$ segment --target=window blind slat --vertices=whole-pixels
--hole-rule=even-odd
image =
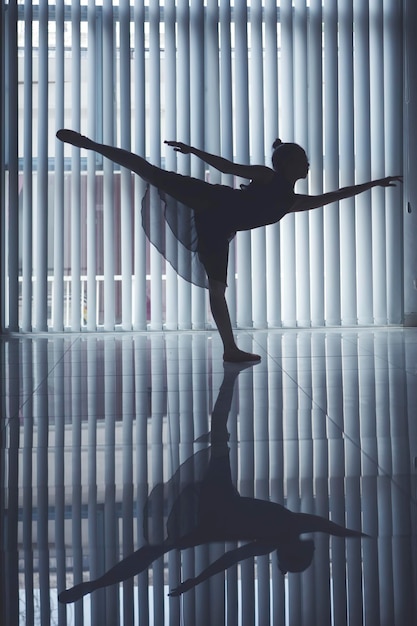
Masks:
[[[233,139],[234,135],[233,122],[233,94],[230,86],[232,83],[232,38],[231,9],[229,0],[220,0],[219,12],[220,42],[220,77],[219,79],[220,91],[219,97],[220,101],[220,129],[219,127],[221,155],[232,161],[234,157]],[[228,288],[226,292],[226,296],[232,325],[235,327],[237,322],[236,311],[236,256],[235,239],[230,244],[228,274]],[[232,176],[223,175],[222,180],[222,184],[234,185],[234,181]]]
[[[52,327],[54,331],[62,331],[64,327],[64,145],[56,139],[55,144],[54,185],[54,220],[53,253],[53,304]],[[61,80],[56,80],[55,91],[55,122],[56,128],[62,128],[64,124],[65,92],[64,33],[64,1],[59,1],[56,7],[56,49],[55,72],[56,77],[61,77]],[[32,107],[28,113],[32,116]]]
[[[279,132],[282,141],[292,141],[294,136],[294,118],[293,67],[293,40],[292,17],[292,1],[285,0],[280,6],[281,14],[281,47],[280,68],[281,72],[280,97],[280,108],[281,112]],[[280,222],[281,238],[281,286],[282,308],[282,325],[287,326],[296,326],[295,277],[294,221],[294,215],[288,215]]]
[[[278,130],[279,110],[278,106],[279,92],[278,57],[277,53],[278,47],[278,33],[279,25],[277,19],[277,6],[275,0],[265,0],[265,40],[264,75],[268,75],[268,80],[264,80],[265,116],[265,151],[267,156],[266,165],[271,166],[270,158],[272,143],[278,136]],[[268,326],[281,326],[281,296],[280,273],[280,225],[275,225],[267,228],[265,233],[266,241],[266,291],[267,305],[266,318]]]
[[[370,74],[370,106],[372,113],[370,117],[371,152],[371,178],[382,178],[385,174],[385,142],[383,129],[384,125],[384,72],[383,51],[384,47],[383,38],[383,4],[375,0],[370,0],[369,10],[370,14],[370,31],[369,35],[370,55],[370,66],[372,70]],[[386,242],[385,194],[383,189],[375,187],[372,191],[372,242],[373,296],[374,320],[376,324],[387,324],[387,286],[386,263]]]
[[[218,154],[222,153],[221,139],[220,80],[220,58],[219,51],[220,47],[219,36],[219,15],[218,0],[208,0],[205,23],[204,37],[205,41],[204,54],[204,73],[207,83],[211,88],[205,92],[204,113],[204,125],[202,129],[203,138],[208,151],[212,153]],[[211,183],[219,183],[221,180],[221,175],[219,171],[214,168],[210,168],[209,174]],[[231,53],[226,49],[226,55]],[[199,42],[195,42],[196,47]]]
[[[164,28],[165,50],[164,63],[165,83],[165,92],[163,96],[165,107],[165,139],[169,140],[177,138],[177,104],[175,95],[177,88],[176,55],[176,19],[175,0],[170,0],[164,4]],[[166,303],[165,324],[167,329],[174,330],[178,328],[178,275],[170,263],[166,263]],[[166,236],[167,256],[174,259],[178,254],[178,243],[171,234],[170,228],[166,224],[165,228]],[[177,171],[177,163],[176,152],[168,147],[165,151],[165,166],[168,171]]]
[[[177,139],[186,143],[190,144],[191,138],[190,120],[191,114],[190,89],[191,82],[190,69],[190,33],[189,29],[190,9],[188,0],[178,0],[177,5],[177,87],[176,95],[177,115]],[[181,278],[178,278],[178,327],[182,329],[191,328],[191,285]],[[190,157],[178,158],[178,173],[190,175]],[[179,259],[183,262],[187,263],[180,246],[179,253]]]
[[[142,330],[146,328],[147,320],[147,305],[146,238],[142,226],[140,216],[141,204],[145,189],[145,182],[135,176],[134,187],[135,191],[134,208],[134,274],[135,286],[133,306],[133,330]],[[145,93],[143,86],[145,82],[145,46],[144,23],[144,1],[136,1],[134,9],[134,42],[135,46],[134,59],[134,91],[135,109],[134,113],[135,137],[135,151],[140,155],[145,155],[146,114]]]
[[[18,120],[14,113],[18,108],[18,51],[17,28],[17,4],[15,0],[9,3],[5,21],[5,32],[7,40],[7,66],[5,80],[7,99],[5,105],[5,110],[9,118],[5,135],[7,143],[6,164],[8,172],[9,210],[4,223],[4,232],[8,232],[7,242],[2,259],[6,261],[5,265],[8,271],[5,296],[6,310],[5,322],[11,330],[17,331],[19,327],[19,315],[18,311],[19,295],[19,235],[18,170]]]
[[[104,281],[103,287],[104,305],[104,330],[113,330],[115,325],[115,254],[114,203],[114,164],[104,157],[103,162],[103,259]],[[115,98],[114,45],[114,20],[112,0],[103,0],[103,22],[102,26],[103,46],[103,90],[102,94],[103,110],[103,140],[105,144],[114,145],[115,141],[115,119],[114,102]]]
[[[71,206],[71,321],[71,328],[76,332],[80,331],[81,325],[81,208],[81,161],[80,150],[72,147]],[[71,94],[71,125],[74,130],[81,131],[81,75],[80,38],[80,2],[77,0],[71,4],[71,34],[73,47],[71,69],[72,73]]]
[[[150,109],[149,116],[149,149],[150,161],[157,166],[161,166],[161,143],[160,110],[161,97],[160,86],[160,72],[161,68],[160,57],[159,6],[159,2],[152,0],[149,7],[149,105]],[[155,246],[151,246],[150,253],[151,288],[151,330],[161,330],[163,321],[162,310],[162,292],[163,288],[162,279],[162,258]],[[153,234],[152,239],[159,242],[163,235],[163,225],[158,219],[159,213],[157,206],[160,201],[159,195],[155,187],[150,187],[151,212],[150,216],[151,230]]]
[[[205,107],[205,80],[198,80],[198,77],[205,76],[206,69],[205,62],[205,27],[204,0],[192,0],[190,4],[190,74],[194,79],[190,81],[190,122],[191,144],[195,146],[203,146],[205,142],[205,126],[206,122]],[[191,327],[197,329],[205,329],[205,290],[192,285]],[[191,159],[191,175],[200,178],[205,178],[205,163],[198,159]]]
[[[385,174],[403,171],[402,146],[403,129],[402,74],[399,70],[403,65],[402,46],[402,35],[403,31],[401,2],[397,1],[392,3],[384,2],[384,77],[385,127],[384,131],[385,139]],[[399,209],[402,205],[402,190],[398,186],[386,195],[387,277],[388,323],[395,324],[401,323],[403,316],[403,275],[402,264],[403,254],[402,213]]]
[[[309,177],[310,193],[319,194],[323,192],[323,84],[322,19],[322,0],[311,0],[310,7],[309,40],[308,44],[309,84],[308,155],[311,165]],[[311,325],[316,326],[324,325],[325,315],[324,305],[325,301],[324,292],[324,244],[323,209],[317,209],[310,214],[310,277]]]
[[[294,95],[295,117],[294,140],[301,145],[308,151],[308,97],[307,28],[307,8],[304,0],[297,0],[295,4],[293,33],[294,37]],[[310,301],[310,285],[309,246],[309,213],[295,215],[295,246],[296,250],[295,265],[296,317],[298,326],[309,326],[311,322]],[[308,193],[307,181],[302,180],[297,182],[297,192],[302,193]]]
[[[250,46],[249,85],[250,137],[251,141],[250,152],[253,163],[264,163],[265,157],[264,118],[263,112],[265,108],[264,97],[263,53],[264,48],[262,14],[262,0],[257,0],[251,3],[250,24]],[[251,299],[252,303],[253,319],[252,323],[255,328],[265,328],[267,320],[266,311],[266,262],[265,253],[266,241],[265,228],[259,228],[252,232],[251,240],[252,258],[251,274],[252,280]]]
[[[22,300],[23,304],[21,325],[23,331],[30,331],[32,327],[32,278],[33,270],[32,266],[33,250],[32,236],[33,222],[32,218],[33,198],[33,141],[32,136],[33,84],[33,62],[30,56],[26,55],[24,61],[24,110],[23,131],[24,135],[23,158],[23,197],[22,220]],[[26,49],[32,49],[32,19],[33,15],[31,2],[26,1],[24,10],[25,20],[25,34],[24,45]]]
[[[280,90],[281,98],[280,107],[281,111],[280,124],[281,141],[294,141],[294,86],[293,79],[294,75],[293,54],[293,25],[292,4],[291,0],[286,0],[280,4],[281,24]],[[281,288],[282,310],[282,326],[296,326],[295,260],[295,251],[294,234],[295,222],[294,215],[288,215],[280,222],[281,246]]]
[[[122,330],[132,330],[132,324],[132,205],[132,196],[131,189],[132,173],[122,167],[121,176],[121,210],[120,219],[121,241],[120,245],[121,251],[121,271],[122,291],[121,302],[122,308]],[[120,137],[121,147],[130,151],[131,147],[131,111],[132,107],[131,96],[131,70],[130,9],[129,0],[123,0],[120,5]]]
[[[370,128],[370,109],[369,86],[370,77],[369,54],[369,14],[368,3],[354,1],[355,41],[354,64],[355,79],[354,90],[354,99],[355,123],[355,165],[357,172],[360,172],[361,181],[366,181],[371,179]],[[373,324],[372,279],[372,249],[370,244],[372,237],[371,208],[370,204],[371,194],[367,192],[357,197],[355,202],[356,208],[356,226],[357,266],[360,273],[360,280],[357,280],[357,301],[358,311],[357,316],[360,324]]]
[[[37,200],[34,230],[35,234],[35,242],[34,247],[36,268],[35,269],[35,322],[34,326],[37,331],[47,331],[48,286],[47,282],[48,274],[48,265],[47,261],[48,251],[48,131],[48,40],[48,5],[47,0],[41,0],[39,4],[39,36],[38,71],[38,116],[37,139],[38,158],[37,181]]]
[[[248,73],[248,47],[247,16],[248,10],[247,3],[242,0],[237,0],[234,7],[235,21],[235,48],[234,71],[235,97],[234,107],[235,113],[234,136],[235,156],[238,163],[249,163],[250,156],[249,135],[249,96]],[[251,232],[239,232],[237,236],[237,323],[238,327],[250,327],[252,323],[252,303],[251,292],[248,288],[248,281],[251,276]]]
[[[330,190],[338,188],[339,183],[339,155],[338,132],[339,125],[338,102],[338,79],[337,20],[337,4],[335,0],[325,0],[323,4],[324,46],[324,145],[324,188]],[[340,244],[339,215],[338,206],[334,204],[324,207],[324,257],[325,265],[324,269],[325,291],[325,322],[329,325],[339,325],[341,321],[340,292],[340,261],[339,254]]]
[[[83,295],[82,304],[84,311],[86,307],[86,317],[85,321],[88,331],[94,331],[98,325],[97,314],[97,242],[98,237],[96,228],[97,214],[97,190],[96,155],[90,151],[87,156],[87,184],[86,219],[86,259],[87,283]],[[96,111],[98,99],[97,61],[98,55],[98,40],[99,36],[95,6],[95,0],[89,0],[88,9],[88,37],[87,44],[88,48],[87,71],[88,83],[87,87],[88,95],[87,128],[89,137],[97,139],[98,128]]]
[[[340,20],[339,25],[339,62],[340,70],[338,78],[340,121],[339,140],[340,162],[340,186],[347,186],[355,183],[354,108],[353,96],[354,92],[353,41],[353,2],[349,0],[339,7]],[[340,240],[340,271],[342,323],[348,325],[357,324],[357,300],[356,285],[357,281],[356,272],[361,271],[356,265],[355,216],[355,200],[351,198],[343,201],[340,207],[340,231],[343,235]]]

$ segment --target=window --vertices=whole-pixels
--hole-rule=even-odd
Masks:
[[[402,11],[400,3],[313,1],[194,2],[106,2],[9,2],[3,7],[4,98],[4,149],[2,171],[2,326],[14,330],[207,328],[210,318],[205,290],[185,282],[145,239],[140,215],[144,186],[138,178],[89,153],[62,146],[55,138],[56,129],[67,126],[102,141],[137,151],[158,165],[200,177],[208,176],[203,164],[166,151],[162,140],[173,137],[240,162],[269,163],[272,143],[276,136],[305,145],[312,166],[308,186],[297,187],[300,192],[316,193],[402,171]],[[238,235],[231,248],[228,296],[234,325],[248,327],[402,323],[403,316],[402,190],[378,188],[351,200],[303,214],[286,216],[279,224]],[[213,170],[208,173],[212,182],[232,183]]]

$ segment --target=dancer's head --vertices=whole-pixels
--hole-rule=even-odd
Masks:
[[[313,540],[310,539],[302,540],[298,538],[283,543],[277,548],[276,553],[278,561],[278,566],[281,572],[285,574],[288,572],[301,572],[309,567],[313,559],[315,547]]]
[[[309,169],[309,164],[307,156],[303,148],[299,145],[295,143],[283,143],[280,139],[276,139],[272,147],[273,148],[272,163],[274,169],[280,172],[289,180],[294,183],[299,179],[307,177]]]

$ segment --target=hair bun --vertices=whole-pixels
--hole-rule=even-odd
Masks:
[[[278,148],[283,143],[280,138],[277,138],[274,142],[272,147],[273,149],[274,150]]]

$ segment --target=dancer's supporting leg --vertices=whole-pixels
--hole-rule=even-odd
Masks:
[[[233,333],[229,313],[225,296],[226,285],[218,281],[209,278],[209,293],[211,310],[222,340],[224,348],[224,361],[231,362],[260,361],[260,356],[255,354],[249,353],[241,350],[237,347]]]

